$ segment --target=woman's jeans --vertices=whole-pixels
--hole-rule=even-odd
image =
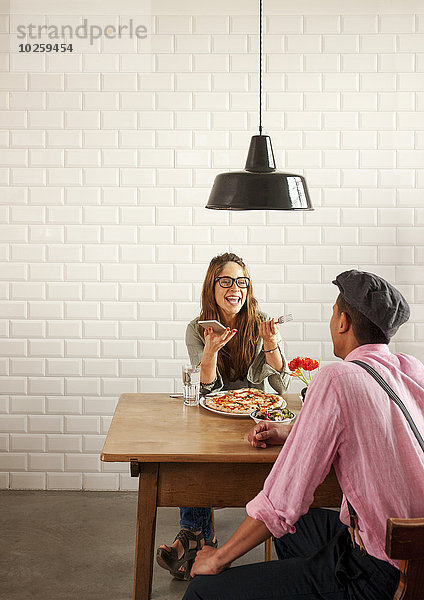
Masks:
[[[210,508],[196,507],[180,507],[180,527],[192,531],[202,531],[205,542],[213,538],[212,516],[212,512]]]

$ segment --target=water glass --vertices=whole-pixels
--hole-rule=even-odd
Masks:
[[[183,390],[184,404],[188,406],[195,406],[199,404],[200,380],[200,367],[187,364],[183,366],[182,370]]]

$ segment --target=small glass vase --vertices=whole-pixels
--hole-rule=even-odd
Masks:
[[[305,387],[300,391],[300,395],[299,397],[303,405],[305,398],[306,393],[308,388],[306,387]]]

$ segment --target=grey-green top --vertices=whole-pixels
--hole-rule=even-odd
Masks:
[[[217,367],[217,380],[209,387],[204,388],[204,392],[217,391],[224,389],[237,389],[245,387],[257,388],[266,391],[274,391],[280,394],[287,390],[290,380],[290,372],[287,366],[287,362],[283,352],[282,340],[279,332],[277,332],[277,343],[283,359],[283,371],[280,373],[270,366],[266,361],[266,356],[262,349],[263,347],[262,339],[259,336],[256,346],[254,358],[248,370],[246,379],[243,380],[231,381],[223,377]],[[196,318],[188,324],[186,331],[186,344],[191,363],[194,365],[198,364],[202,361],[204,346],[204,340],[199,331],[198,322],[199,318]],[[265,313],[259,313],[261,320],[264,321],[270,319]]]

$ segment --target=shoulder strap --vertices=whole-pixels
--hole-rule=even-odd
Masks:
[[[403,413],[409,424],[411,429],[419,443],[422,450],[424,451],[424,441],[409,412],[404,404],[394,391],[388,384],[374,368],[368,364],[362,361],[358,360],[354,360],[352,361],[348,361],[359,365],[369,373],[379,384],[393,400]]]
[[[423,451],[424,451],[424,441],[413,420],[409,412],[404,404],[394,391],[375,369],[365,362],[358,360],[351,361],[367,371],[379,384],[400,409],[407,420],[411,428]],[[358,517],[356,512],[347,498],[346,498],[350,519],[350,525],[349,529],[353,546],[355,545],[355,534],[357,535],[361,551],[366,552],[359,534]]]

